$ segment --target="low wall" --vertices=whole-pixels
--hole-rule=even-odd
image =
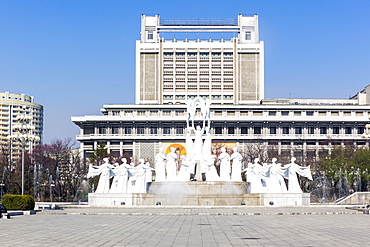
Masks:
[[[370,192],[356,192],[344,198],[338,202],[336,203],[339,205],[369,205],[370,203]]]
[[[251,206],[308,206],[310,203],[310,193],[260,193],[248,194],[248,183],[244,182],[210,182],[206,181],[200,182],[195,181],[183,182],[173,182],[167,181],[165,182],[155,182],[151,183],[148,189],[148,193],[117,194],[113,193],[89,193],[88,197],[89,205],[97,207],[102,206],[111,206],[115,207],[126,206],[152,206],[156,205],[171,206],[238,206],[242,205]]]
[[[198,182],[194,181],[190,182],[164,181],[166,182],[152,182],[148,190],[148,193],[168,195],[223,195],[239,195],[244,194],[248,192],[248,183],[244,182],[226,182],[222,181],[214,182],[208,181]]]

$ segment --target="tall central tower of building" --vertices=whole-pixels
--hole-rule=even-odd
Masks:
[[[198,96],[211,99],[212,104],[252,104],[259,103],[264,97],[264,49],[263,42],[258,39],[258,15],[249,16],[239,15],[237,19],[160,19],[159,15],[153,16],[142,15],[141,28],[141,39],[136,42],[136,104],[179,104],[186,103],[186,100]]]

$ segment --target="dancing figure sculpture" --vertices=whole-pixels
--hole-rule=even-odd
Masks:
[[[176,148],[174,147],[172,147],[170,148],[171,152],[167,154],[166,158],[167,160],[166,168],[167,176],[167,181],[174,181],[176,180],[177,172],[177,168],[178,158],[176,152]]]
[[[302,193],[300,186],[298,181],[297,174],[304,177],[309,178],[307,179],[312,180],[312,174],[311,176],[310,166],[305,167],[299,166],[299,165],[295,163],[296,158],[292,156],[291,161],[291,163],[284,166],[285,170],[285,176],[288,180],[288,192],[291,193]]]
[[[164,181],[166,180],[165,169],[165,165],[166,157],[164,153],[162,152],[164,151],[163,148],[160,148],[159,152],[156,154],[155,158],[155,162],[156,180],[154,181],[161,182],[159,181]]]
[[[114,177],[111,186],[109,190],[109,193],[127,193],[128,174],[128,170],[132,167],[131,166],[127,164],[127,162],[126,158],[121,158],[122,164],[115,167],[112,170],[114,174]]]
[[[230,181],[230,175],[231,171],[230,166],[230,155],[226,152],[226,148],[224,147],[221,148],[221,153],[218,158],[220,162],[220,180],[223,181]]]
[[[242,168],[242,159],[243,159],[241,155],[238,151],[237,147],[234,147],[233,151],[234,151],[232,155],[231,156],[230,160],[232,160],[232,162],[231,181],[241,182],[242,180],[241,176]]]
[[[89,167],[89,171],[87,175],[87,178],[91,178],[100,175],[100,176],[97,188],[95,192],[96,193],[107,193],[109,192],[110,184],[110,180],[114,175],[113,170],[111,169],[115,167],[109,163],[109,159],[108,158],[104,158],[103,160],[103,164],[99,166],[90,165]]]

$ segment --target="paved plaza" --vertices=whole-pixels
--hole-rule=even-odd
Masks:
[[[63,210],[46,210],[30,216],[14,216],[7,220],[0,220],[0,246],[177,246],[204,246],[208,247],[217,246],[370,246],[370,216],[342,207],[311,207],[274,208],[260,207],[186,207],[118,208],[67,208]]]

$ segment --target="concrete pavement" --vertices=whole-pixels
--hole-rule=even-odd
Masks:
[[[370,227],[370,216],[342,207],[311,207],[276,208],[270,207],[156,207],[122,208],[91,208],[87,207],[75,208],[68,208],[64,210],[44,210],[32,216],[15,216],[8,220],[0,220],[0,246],[177,246],[320,246],[370,246],[370,235],[368,231]]]

